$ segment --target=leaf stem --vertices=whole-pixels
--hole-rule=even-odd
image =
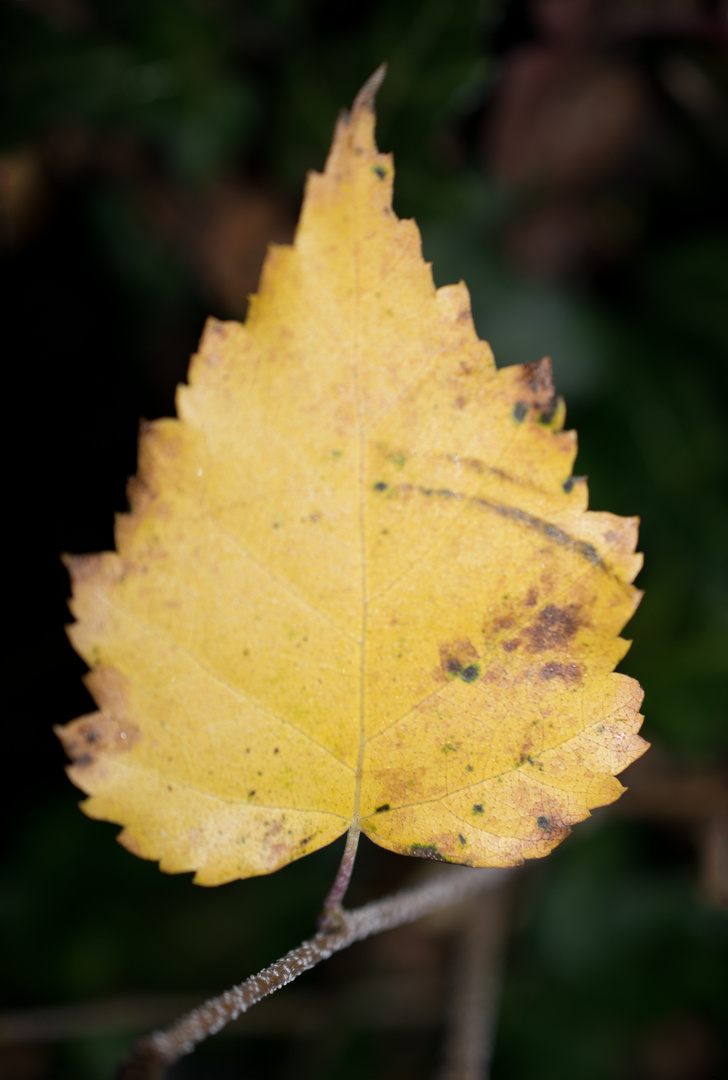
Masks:
[[[343,913],[342,902],[351,878],[358,846],[360,831],[358,825],[352,824],[347,834],[343,856],[333,884],[324,901],[322,912],[319,922],[319,930],[333,931],[339,928],[342,922]]]
[[[436,873],[420,885],[400,891],[384,899],[343,913],[339,929],[333,931],[324,929],[265,969],[184,1016],[173,1025],[138,1041],[117,1073],[117,1080],[161,1080],[167,1067],[194,1050],[195,1046],[239,1016],[260,1000],[289,983],[305,971],[357,941],[415,920],[426,914],[472,895],[496,888],[510,871],[506,869],[476,869],[452,867]]]

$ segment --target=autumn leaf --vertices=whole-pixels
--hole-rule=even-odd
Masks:
[[[587,511],[587,484],[573,475],[575,433],[563,431],[564,405],[554,394],[549,360],[496,370],[490,348],[475,335],[465,284],[435,289],[414,221],[398,220],[392,210],[393,160],[375,148],[373,100],[378,74],[339,120],[324,174],[310,175],[295,244],[271,247],[245,323],[209,321],[177,403],[178,417],[145,425],[140,442],[138,475],[129,486],[130,511],[116,522],[116,552],[66,559],[73,581],[71,640],[91,669],[86,682],[100,710],[59,729],[89,816],[122,824],[121,843],[168,872],[196,871],[196,882],[210,885],[273,870],[336,839],[352,825],[389,850],[481,866],[508,865],[547,854],[590,809],[613,801],[623,789],[614,776],[641,753],[638,683],[612,671],[629,647],[618,635],[637,605],[636,519]]]

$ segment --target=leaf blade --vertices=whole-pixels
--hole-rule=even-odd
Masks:
[[[586,511],[586,483],[572,478],[576,436],[563,430],[564,407],[555,395],[548,360],[497,371],[490,349],[475,334],[464,284],[435,289],[415,223],[398,220],[391,209],[393,164],[374,144],[373,79],[339,122],[324,174],[310,176],[295,244],[270,250],[245,326],[210,320],[177,401],[179,419],[147,425],[140,439],[139,475],[130,486],[131,511],[116,522],[117,553],[68,560],[74,586],[72,642],[93,670],[88,684],[101,710],[58,731],[72,759],[71,779],[91,796],[85,812],[123,824],[122,844],[170,872],[195,870],[197,883],[211,884],[272,870],[335,839],[352,824],[394,851],[479,865],[507,865],[546,854],[593,807],[616,799],[622,788],[613,775],[641,753],[638,684],[612,671],[628,647],[618,636],[637,604],[636,520]]]

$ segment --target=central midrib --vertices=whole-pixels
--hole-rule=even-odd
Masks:
[[[359,220],[358,189],[357,185],[352,234],[353,260],[354,298],[352,314],[352,356],[356,401],[359,453],[359,514],[361,581],[361,630],[360,653],[359,722],[359,748],[355,780],[355,792],[352,821],[349,831],[355,834],[359,831],[359,815],[365,741],[365,680],[367,619],[366,532],[365,476],[366,468],[363,405],[360,375],[360,296],[358,228]]]

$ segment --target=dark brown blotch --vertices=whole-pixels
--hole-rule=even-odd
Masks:
[[[575,634],[580,624],[578,616],[578,605],[572,604],[562,609],[550,603],[544,607],[530,626],[526,628],[525,633],[529,640],[527,647],[529,652],[540,652],[565,645]]]
[[[538,600],[538,593],[535,588],[531,587],[528,591],[524,603],[524,607],[535,607]]]
[[[480,656],[468,638],[440,644],[440,666],[434,675],[440,681],[459,677],[467,681],[472,681],[480,674],[477,662]]]
[[[509,653],[515,651],[521,643],[521,638],[515,638],[502,642],[502,648],[505,652]]]
[[[582,681],[583,670],[580,664],[574,663],[549,662],[540,669],[540,678],[544,680],[550,680],[555,678],[559,678],[563,679],[565,683],[572,686],[579,685]]]

